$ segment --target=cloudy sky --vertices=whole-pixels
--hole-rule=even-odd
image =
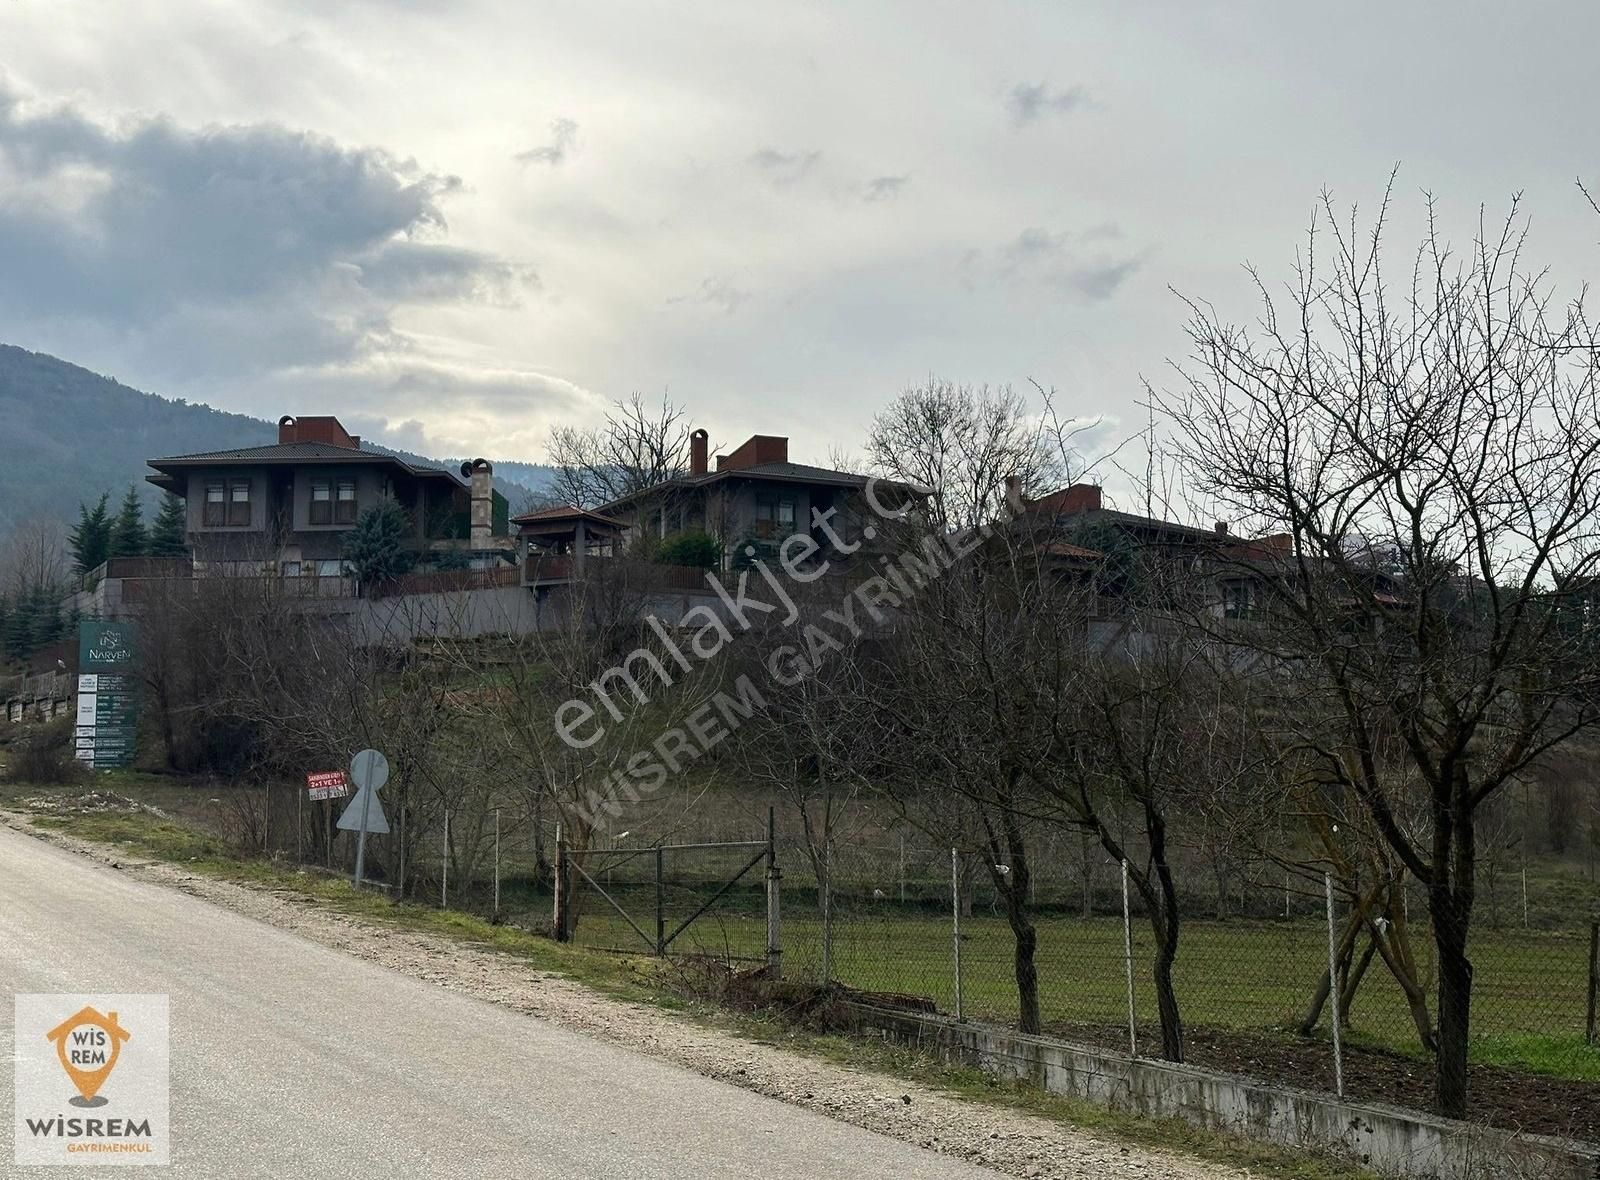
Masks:
[[[801,458],[855,446],[874,408],[931,372],[960,380],[1054,385],[1065,408],[1136,429],[1140,377],[1156,380],[1182,344],[1176,288],[1248,315],[1243,260],[1284,276],[1319,189],[1370,206],[1397,162],[1403,231],[1431,190],[1454,237],[1470,236],[1477,208],[1527,194],[1534,255],[1574,278],[1600,276],[1600,220],[1582,204],[1574,178],[1600,179],[1590,88],[1600,12],[1593,4],[990,3],[518,3],[481,0],[160,0],[0,0],[0,340],[60,355],[145,389],[263,415],[335,411],[364,433],[419,450],[539,460],[552,422],[593,420],[612,397],[668,391],[728,445],[755,431],[789,434]]]

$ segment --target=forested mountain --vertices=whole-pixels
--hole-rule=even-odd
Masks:
[[[277,437],[276,423],[140,391],[53,357],[0,343],[0,538],[29,518],[74,519],[81,500],[95,501],[105,491],[114,503],[131,483],[142,487],[149,457],[273,443]],[[527,498],[527,490],[541,490],[550,470],[535,464],[497,462],[496,480],[516,511]],[[403,458],[424,462],[444,462],[397,451]]]

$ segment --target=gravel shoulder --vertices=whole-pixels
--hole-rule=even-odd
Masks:
[[[924,1086],[750,1040],[679,1017],[656,1007],[619,1000],[505,955],[425,933],[386,927],[322,908],[309,896],[282,889],[263,889],[194,875],[175,865],[120,855],[115,849],[33,826],[24,815],[0,813],[6,825],[107,864],[142,880],[170,887],[372,963],[676,1064],[700,1074],[882,1134],[1019,1177],[1193,1178],[1246,1177],[1248,1172],[1122,1144],[1045,1118],[969,1101]]]

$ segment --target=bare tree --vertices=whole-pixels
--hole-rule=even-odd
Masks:
[[[975,534],[971,554],[936,571],[907,556],[919,553],[914,534],[901,539],[900,582],[893,633],[873,649],[865,696],[855,713],[872,729],[868,748],[881,751],[864,775],[891,795],[908,821],[975,855],[999,899],[1011,931],[1020,1029],[1037,1033],[1042,1027],[1036,961],[1037,931],[1032,912],[1033,853],[1044,819],[1036,785],[1042,767],[1060,766],[1067,756],[1056,719],[1073,698],[1085,651],[1084,597],[1058,585],[1050,575],[1043,550],[1002,529],[987,537]]]
[[[1018,479],[1026,495],[1049,489],[1065,475],[1062,451],[1053,433],[1048,404],[1033,412],[1026,398],[1007,386],[997,387],[964,385],[931,377],[926,383],[906,390],[874,418],[865,446],[870,466],[881,476],[930,490],[926,513],[939,529],[971,529],[992,523],[1005,513],[1007,479]]]
[[[677,774],[694,759],[676,763],[655,744],[713,698],[722,686],[723,663],[715,659],[686,671],[665,648],[666,626],[651,627],[649,615],[654,605],[632,562],[593,562],[582,580],[575,580],[548,604],[544,629],[499,637],[494,650],[491,685],[486,685],[483,646],[475,642],[442,643],[439,650],[474,687],[455,703],[498,776],[511,784],[534,831],[558,822],[573,861],[593,873],[605,867],[604,830],[622,827],[660,839],[680,827],[690,809],[684,794],[701,784],[695,776]],[[572,905],[569,920],[576,922],[579,909]],[[584,893],[575,882],[573,899]]]
[[[1426,890],[1439,970],[1437,1104],[1444,1115],[1464,1115],[1473,973],[1468,947],[1476,899],[1479,811],[1540,755],[1600,721],[1600,654],[1594,614],[1600,527],[1600,340],[1581,299],[1558,304],[1543,273],[1526,267],[1518,207],[1496,228],[1480,228],[1466,256],[1457,257],[1432,227],[1416,253],[1408,285],[1391,285],[1383,268],[1384,213],[1367,230],[1339,222],[1325,197],[1292,284],[1281,301],[1263,286],[1257,326],[1237,327],[1206,305],[1190,304],[1193,354],[1177,390],[1158,396],[1175,434],[1191,490],[1248,524],[1289,537],[1281,557],[1248,566],[1265,599],[1262,621],[1228,636],[1269,658],[1285,748],[1359,803],[1398,861]]]
[[[41,588],[57,591],[65,584],[68,567],[64,530],[59,522],[46,519],[36,519],[21,522],[13,529],[0,552],[0,593],[16,597]]]
[[[548,446],[549,463],[557,469],[550,490],[556,501],[590,509],[679,476],[687,470],[692,426],[685,409],[664,396],[658,406],[646,402],[637,392],[628,399],[616,401],[599,427],[557,426],[552,432]]]

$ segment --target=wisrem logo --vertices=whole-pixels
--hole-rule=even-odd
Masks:
[[[99,1164],[166,1164],[170,1159],[167,996],[158,995],[20,995],[15,996],[16,1026],[14,1141],[17,1164],[82,1164],[89,1155]]]

